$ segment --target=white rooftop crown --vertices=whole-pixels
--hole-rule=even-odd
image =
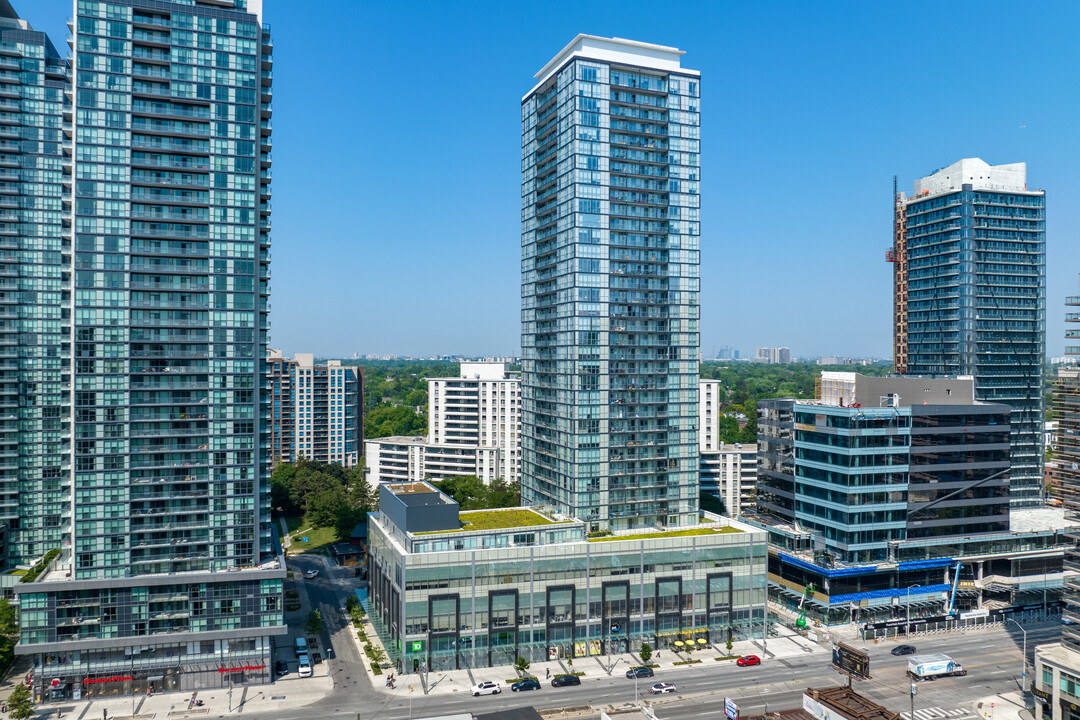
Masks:
[[[543,83],[566,62],[575,56],[654,69],[666,72],[676,71],[691,75],[700,75],[697,71],[681,69],[680,64],[680,57],[686,53],[677,48],[619,38],[607,38],[580,33],[535,75],[539,85]]]
[[[915,181],[914,188],[916,197],[923,194],[936,195],[942,193],[961,189],[964,184],[971,184],[974,189],[995,190],[1011,192],[1023,192],[1027,190],[1026,181],[1026,163],[1016,163],[993,166],[978,158],[966,158]]]

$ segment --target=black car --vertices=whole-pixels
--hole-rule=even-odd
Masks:
[[[540,690],[541,686],[538,680],[534,678],[526,679],[515,683],[511,685],[512,692],[536,690]]]
[[[892,649],[891,654],[896,656],[913,654],[916,653],[916,647],[909,645],[899,645]]]
[[[651,668],[643,666],[637,666],[635,667],[631,667],[626,673],[626,678],[634,678],[653,677],[654,673]]]
[[[581,684],[580,678],[575,675],[559,675],[554,678],[551,683],[551,687],[557,687],[577,685]]]
[[[275,664],[275,672],[276,676],[280,677],[288,674],[288,664],[282,660],[278,660]]]

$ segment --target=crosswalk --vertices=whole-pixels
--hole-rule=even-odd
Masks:
[[[932,707],[928,708],[922,708],[914,710],[914,720],[977,720],[980,716],[968,710],[962,709],[951,709],[949,710],[938,707]],[[903,720],[911,720],[911,712],[901,712],[900,715]]]

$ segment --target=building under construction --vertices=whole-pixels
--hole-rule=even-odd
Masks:
[[[974,376],[978,401],[1008,404],[1012,409],[1010,500],[1015,507],[1040,505],[1043,494],[1043,426],[1042,365],[1045,354],[1045,192],[1027,189],[1025,163],[992,166],[977,158],[963,159],[915,182],[913,197],[895,193],[893,244],[886,257],[894,265],[894,366],[897,374]]]

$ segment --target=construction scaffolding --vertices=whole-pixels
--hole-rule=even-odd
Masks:
[[[903,374],[907,373],[908,357],[908,260],[906,250],[906,195],[898,191],[896,175],[894,176],[893,191],[894,213],[892,248],[886,253],[886,260],[893,264],[894,286],[894,318],[893,357],[895,374]]]

